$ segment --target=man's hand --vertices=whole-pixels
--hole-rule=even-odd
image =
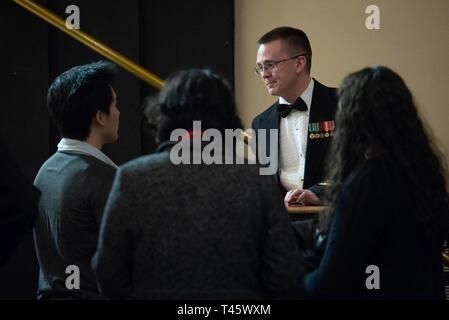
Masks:
[[[312,192],[308,190],[304,189],[294,189],[296,190],[292,190],[287,193],[284,199],[284,203],[287,208],[289,204],[298,204],[306,206],[317,206],[321,205],[321,200]]]

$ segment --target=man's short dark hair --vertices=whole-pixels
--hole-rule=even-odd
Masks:
[[[290,27],[284,27],[276,28],[264,34],[258,41],[259,45],[265,44],[272,41],[282,39],[287,45],[287,49],[290,54],[294,55],[300,53],[305,53],[307,58],[306,70],[310,73],[312,62],[312,52],[309,40],[306,34],[302,30]]]
[[[60,132],[63,137],[85,141],[88,137],[90,133],[90,126],[92,119],[99,110],[109,115],[109,108],[113,99],[111,83],[117,72],[116,66],[110,62],[102,61],[93,63],[74,67],[59,75],[54,81],[48,90],[47,103],[50,115],[57,125]]]

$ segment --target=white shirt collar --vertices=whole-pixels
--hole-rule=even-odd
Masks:
[[[94,157],[103,162],[115,168],[119,167],[108,157],[102,152],[98,149],[91,145],[83,141],[72,139],[62,138],[57,147],[59,151],[63,151],[71,153],[88,155]]]
[[[311,112],[310,111],[312,100],[313,91],[314,87],[314,81],[315,80],[311,79],[308,86],[301,95],[301,97],[307,105],[308,109],[307,113]],[[279,103],[282,104],[290,104],[290,103],[286,101],[283,97],[279,97]]]

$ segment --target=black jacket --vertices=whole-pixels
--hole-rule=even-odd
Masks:
[[[330,145],[331,137],[326,138],[310,139],[309,136],[307,145],[304,184],[304,188],[309,188],[320,182],[324,179],[324,163],[327,151]],[[320,122],[334,120],[334,116],[337,106],[336,88],[326,87],[314,79],[314,88],[312,98],[312,102],[309,123]],[[281,117],[277,109],[278,103],[277,101],[265,111],[259,115],[253,120],[252,127],[254,130],[261,129],[279,129]],[[267,154],[269,157],[270,144],[269,139],[269,135],[267,134]],[[276,176],[282,191],[285,191],[281,185],[279,179],[279,173]]]

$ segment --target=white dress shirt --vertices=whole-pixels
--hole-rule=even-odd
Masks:
[[[307,111],[292,110],[287,117],[281,118],[280,125],[279,139],[280,147],[279,163],[280,175],[280,182],[287,191],[298,188],[303,189],[305,168],[305,164],[308,134],[308,130],[309,116],[311,108],[314,85],[314,80],[312,79],[301,97],[308,107]],[[286,100],[280,97],[278,103],[289,104]]]

